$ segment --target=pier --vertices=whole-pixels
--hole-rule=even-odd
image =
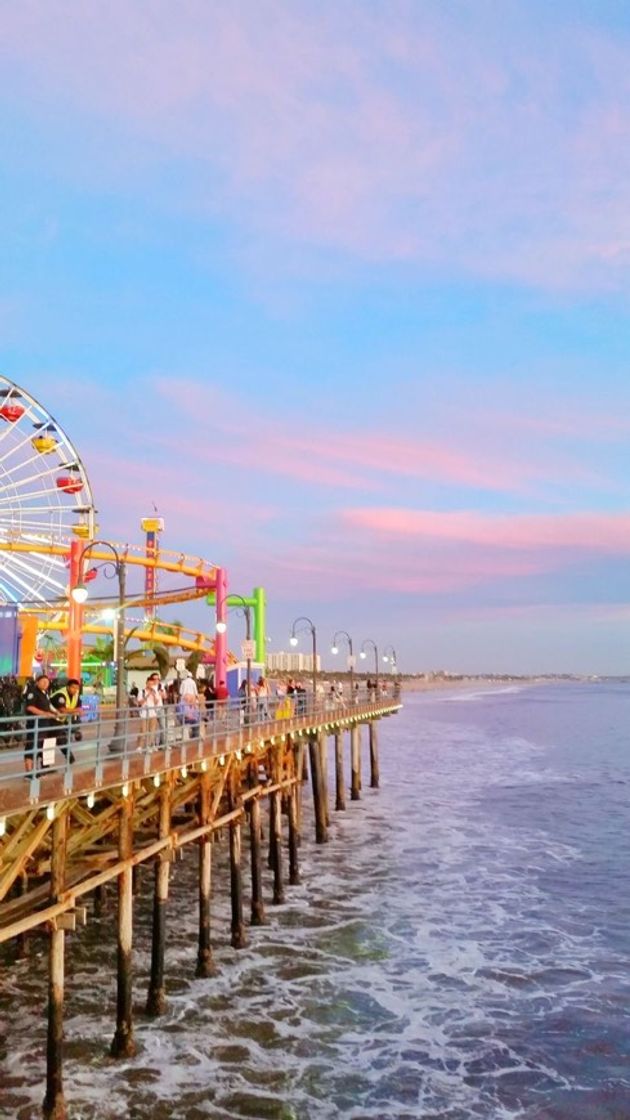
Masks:
[[[99,911],[104,885],[117,883],[117,997],[110,1052],[113,1057],[130,1057],[135,1053],[134,1008],[132,1004],[134,873],[141,865],[153,865],[154,883],[151,965],[144,1012],[157,1019],[166,1009],[166,943],[170,864],[192,843],[198,850],[198,938],[191,950],[190,972],[205,978],[213,973],[211,920],[212,844],[217,832],[226,835],[229,848],[232,947],[237,951],[247,943],[247,925],[264,923],[266,906],[283,903],[286,891],[299,882],[299,852],[303,837],[303,802],[309,787],[313,798],[314,843],[327,843],[333,811],[345,810],[347,782],[351,801],[361,798],[364,753],[369,786],[378,788],[378,725],[401,708],[397,698],[359,695],[331,703],[307,698],[294,707],[284,699],[270,701],[268,715],[258,719],[236,702],[220,704],[192,736],[169,708],[158,731],[149,736],[127,710],[106,712],[93,727],[91,737],[74,747],[74,762],[56,750],[48,766],[25,773],[23,746],[15,744],[0,753],[0,942],[13,942],[19,956],[27,937],[35,932],[47,937],[49,973],[47,1067],[43,1115],[48,1120],[63,1120],[67,1115],[63,1085],[63,1032],[65,940]],[[264,899],[262,886],[263,828],[268,840],[269,864],[273,873],[272,898]],[[328,788],[328,740],[334,743],[334,792]],[[245,874],[243,829],[248,849],[249,875]],[[6,744],[13,731],[8,726],[0,731]],[[348,766],[344,758],[344,738],[348,745]]]

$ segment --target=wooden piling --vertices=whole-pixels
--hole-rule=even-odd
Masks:
[[[150,979],[146,1009],[147,1014],[152,1017],[157,1017],[166,1011],[166,998],[164,976],[164,962],[166,931],[166,913],[168,898],[170,862],[170,851],[163,849],[156,858],[154,888],[151,965]],[[159,795],[160,799],[158,826],[158,839],[164,839],[170,835],[171,827],[171,805],[172,787],[169,781],[161,786]]]
[[[358,724],[352,726],[350,734],[351,752],[351,800],[355,801],[360,799],[361,778],[360,775],[360,728]]]
[[[247,944],[243,919],[243,901],[241,859],[242,846],[241,823],[241,816],[230,819],[229,829],[230,876],[231,892],[231,944],[236,949],[244,948]],[[237,791],[237,777],[233,774],[230,781],[230,790],[229,794],[230,810],[234,810],[240,807],[240,798]]]
[[[27,958],[29,951],[29,943],[26,934],[19,934],[16,940],[16,948],[15,955],[17,960],[22,960]],[[16,892],[18,897],[22,897],[28,893],[28,874],[23,870],[16,882]]]
[[[212,841],[210,832],[199,838],[199,865],[198,869],[199,885],[198,895],[199,909],[198,950],[196,973],[197,978],[206,978],[214,974],[214,970],[211,942],[211,893],[212,871]],[[211,811],[211,795],[210,774],[202,771],[200,778],[198,809],[199,826],[203,826],[209,824]]]
[[[65,930],[61,921],[53,920],[50,927],[49,940],[49,973],[46,1091],[43,1105],[44,1120],[65,1120],[67,1115],[63,1087],[63,1019],[65,952]],[[51,873],[51,901],[57,902],[65,889],[65,874],[67,831],[67,816],[64,810],[54,820],[52,832]]]
[[[117,958],[117,1025],[110,1052],[113,1057],[131,1057],[137,1052],[133,1034],[132,999],[132,941],[133,919],[133,878],[131,861],[133,849],[133,792],[122,798],[119,822],[119,860],[125,864],[118,877],[118,935]]]
[[[335,767],[336,797],[335,807],[337,811],[342,811],[346,809],[344,778],[343,749],[343,735],[341,731],[336,731],[334,736],[335,744]]]
[[[370,768],[370,784],[371,788],[379,788],[379,779],[380,781],[379,766],[378,737],[378,724],[372,719],[369,723],[369,746]]]
[[[318,735],[321,775],[322,793],[326,825],[330,825],[329,798],[328,763],[328,737],[325,730],[321,730]]]
[[[272,849],[273,891],[272,901],[275,906],[281,904],[285,901],[282,877],[282,803],[280,791],[275,791],[270,794],[269,800],[270,832]]]
[[[305,747],[303,738],[293,741],[289,735],[287,743],[288,747],[292,749],[293,756],[294,774],[296,781],[295,791],[296,793],[296,806],[298,841],[298,847],[301,843],[302,817],[303,783],[300,779],[304,769]]]
[[[103,883],[96,887],[93,893],[94,917],[100,920],[106,903],[106,888]]]
[[[321,777],[321,758],[317,738],[313,735],[309,739],[309,760],[314,806],[316,843],[326,843],[328,838]]]
[[[288,826],[289,848],[289,885],[298,885],[300,881],[299,872],[298,850],[300,839],[298,820],[298,792],[297,785],[294,784],[291,788],[288,795]]]
[[[265,922],[265,912],[262,887],[261,822],[260,800],[257,796],[250,801],[249,812],[250,846],[251,876],[251,926],[262,926]]]

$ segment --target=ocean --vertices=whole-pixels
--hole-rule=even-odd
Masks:
[[[106,1055],[115,1024],[115,892],[102,918],[67,938],[66,1094],[71,1120],[241,1120],[386,1120],[628,1120],[630,1113],[630,686],[594,683],[482,688],[407,695],[403,713],[380,723],[381,790],[369,790],[365,750],[362,800],[332,815],[330,844],[315,847],[310,809],[305,815],[300,887],[287,888],[287,903],[267,909],[268,925],[249,931],[249,947],[239,952],[230,949],[226,843],[216,845],[213,928],[217,973],[209,980],[196,980],[196,851],[173,866],[166,965],[169,1005],[163,1020],[142,1017],[148,972],[152,874],[142,879],[135,926],[136,1058],[119,1064]],[[26,1120],[39,1117],[44,1084],[46,973],[43,940],[35,939],[30,959],[4,970],[0,987],[0,1116]]]

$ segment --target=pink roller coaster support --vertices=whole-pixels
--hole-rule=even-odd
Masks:
[[[67,669],[68,677],[80,679],[81,675],[83,607],[72,598],[72,589],[80,583],[82,576],[82,568],[81,557],[83,549],[81,540],[73,540],[70,545],[69,564],[69,584],[67,646]]]
[[[227,633],[216,631],[215,636],[215,687],[222,683],[227,684]],[[216,568],[216,623],[227,623],[227,574],[224,568]]]

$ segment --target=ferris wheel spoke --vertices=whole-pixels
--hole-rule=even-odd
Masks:
[[[19,496],[19,501],[24,501],[37,498],[45,497],[47,495],[56,496],[60,495],[60,491],[53,487],[46,489],[33,491]],[[16,499],[10,497],[5,498],[0,498],[0,506],[10,503]]]
[[[39,534],[40,539],[50,532],[51,525],[50,521],[39,521],[29,516],[25,517],[23,514],[31,511],[22,511],[22,516],[19,517],[21,527],[18,532],[16,529],[16,521],[5,517],[4,514],[0,517],[0,541],[12,537],[30,537],[34,542]],[[55,511],[56,514],[60,511]]]
[[[10,483],[11,490],[17,493],[22,487],[33,482],[47,478],[58,473],[64,469],[60,464],[56,464],[44,471],[41,471],[22,479],[16,479]],[[56,486],[51,488],[53,492],[62,494],[65,492]]]
[[[32,414],[29,414],[27,418],[26,414],[19,423],[19,427],[4,428],[3,433],[6,436],[15,436],[16,430],[22,433],[22,438],[17,441],[10,444],[9,449],[0,458],[0,466],[13,454],[30,443],[33,437],[32,418]],[[25,427],[24,423],[27,419],[31,421],[30,427]],[[41,421],[34,421],[38,423]]]
[[[0,576],[0,594],[13,603],[17,603],[20,597],[16,593],[14,590],[10,589],[8,585],[5,584]]]
[[[14,570],[9,573],[4,570],[2,574],[4,579],[20,590],[20,598],[25,599],[24,592],[28,593],[29,598],[42,602],[46,601],[37,588],[22,579],[20,574]]]
[[[28,576],[35,576],[45,583],[49,586],[62,593],[66,590],[66,585],[53,578],[48,571],[43,565],[31,565],[26,562],[23,557],[14,557],[14,562],[19,570]]]
[[[18,504],[12,507],[0,509],[0,519],[5,518],[13,514],[17,516],[21,511],[29,514],[38,513],[48,513],[52,515],[59,516],[60,514],[76,512],[69,506],[56,505],[54,506],[34,506],[26,505],[22,507]]]
[[[22,470],[31,464],[38,462],[42,462],[42,454],[38,452],[25,460],[18,462],[15,466],[5,469],[2,477],[6,479],[10,479],[15,475],[18,470]],[[37,477],[44,473],[53,473],[64,469],[68,470],[73,468],[72,464],[64,460],[61,462],[56,462],[44,472],[37,472],[33,477]]]

